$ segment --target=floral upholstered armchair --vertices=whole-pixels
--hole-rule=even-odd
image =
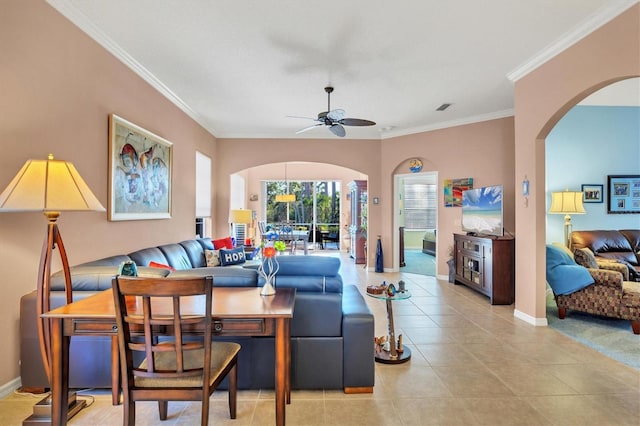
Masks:
[[[552,289],[558,309],[559,319],[565,319],[568,310],[574,310],[591,314],[621,319],[630,320],[634,334],[640,334],[640,282],[624,281],[622,273],[614,270],[587,268],[577,264],[568,250],[552,245],[547,245],[546,251],[547,269],[547,281]]]

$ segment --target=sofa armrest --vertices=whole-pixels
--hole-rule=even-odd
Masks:
[[[591,275],[597,284],[615,288],[622,290],[623,274],[619,272],[610,270],[602,269],[593,269],[589,268],[588,270]]]
[[[624,264],[617,262],[613,261],[601,260],[596,259],[599,268],[601,269],[615,271],[620,272],[623,276],[623,281],[629,281],[629,272],[628,267]]]
[[[352,387],[356,388],[373,387],[375,374],[374,357],[374,317],[358,288],[353,285],[346,285],[343,290],[343,308],[342,331],[344,350],[343,357],[343,386],[347,388]]]

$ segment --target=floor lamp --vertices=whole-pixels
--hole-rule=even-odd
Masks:
[[[72,303],[72,291],[69,264],[57,223],[61,211],[106,211],[70,162],[55,160],[50,153],[47,160],[28,160],[0,196],[0,212],[23,212],[42,211],[48,220],[47,232],[42,249],[38,273],[37,290],[37,300],[38,334],[42,359],[47,379],[51,384],[51,338],[50,321],[42,318],[42,314],[50,310],[50,287],[51,261],[53,249],[57,246],[64,272],[66,303]],[[50,414],[50,398],[45,398],[34,407],[34,414],[25,420],[23,424],[43,423]],[[85,401],[75,401],[75,394],[70,399],[69,419],[83,408]]]
[[[552,192],[552,198],[551,207],[548,213],[557,214],[565,214],[564,231],[564,243],[569,249],[570,245],[570,236],[572,227],[570,214],[585,214],[586,212],[583,205],[583,193],[571,191],[567,190],[560,192]]]
[[[232,234],[236,239],[236,246],[241,246],[245,245],[246,240],[248,236],[246,232],[253,220],[253,214],[252,210],[236,209],[238,210],[231,210],[229,216],[229,221],[232,225]],[[244,225],[244,233],[240,232],[238,225]],[[237,241],[240,236],[242,241]]]

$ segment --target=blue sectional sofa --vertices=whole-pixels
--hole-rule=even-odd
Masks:
[[[374,318],[358,288],[353,285],[344,285],[339,270],[341,261],[337,258],[318,256],[279,256],[280,269],[276,277],[276,287],[296,287],[296,299],[291,327],[291,385],[293,389],[342,389],[346,392],[372,392],[374,384]],[[75,301],[112,287],[111,281],[122,261],[133,260],[137,264],[140,275],[182,276],[191,275],[212,275],[216,287],[259,286],[264,284],[255,267],[206,267],[204,250],[213,248],[211,239],[197,239],[142,249],[125,255],[117,255],[71,267],[73,295]],[[70,353],[70,387],[75,388],[111,388],[111,337],[72,337]],[[239,361],[239,388],[244,389],[274,388],[274,339],[270,337],[224,337],[242,344]],[[40,357],[36,325],[36,292],[32,291],[21,298],[21,376],[23,388],[47,388],[48,384]],[[52,309],[64,303],[64,278],[59,271],[52,276]],[[172,266],[175,270],[147,267],[151,262]]]

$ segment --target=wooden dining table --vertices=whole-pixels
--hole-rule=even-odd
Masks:
[[[214,331],[216,335],[239,336],[275,336],[275,423],[280,426],[285,424],[285,412],[286,404],[290,403],[290,323],[293,313],[295,298],[295,288],[280,288],[274,296],[261,296],[259,287],[239,288],[213,288],[213,305],[211,314],[214,321]],[[114,303],[112,290],[110,289],[84,299],[60,307],[43,314],[41,317],[51,319],[51,346],[52,350],[51,387],[52,408],[51,425],[66,425],[68,409],[67,398],[69,387],[69,345],[72,336],[116,336],[118,331],[116,325]],[[194,313],[204,304],[195,297],[191,297],[187,304],[182,307],[189,311],[189,303]],[[119,374],[117,358],[112,364],[113,374]],[[138,305],[135,299],[131,299],[126,302],[132,306]],[[112,350],[112,357],[117,357],[117,350]]]

